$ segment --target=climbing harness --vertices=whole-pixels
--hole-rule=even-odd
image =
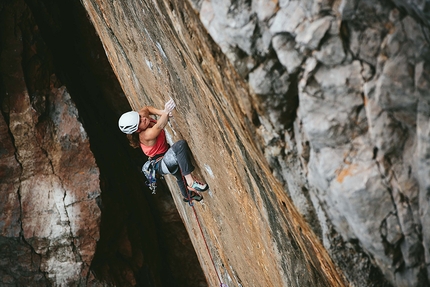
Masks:
[[[188,192],[188,203],[192,208],[199,228],[206,247],[208,253],[212,263],[219,282],[220,283],[220,287],[228,287],[226,284],[222,283],[221,279],[216,268],[215,263],[212,256],[210,251],[205,237],[201,226],[200,221],[195,208],[193,201],[194,200],[191,196],[191,192]],[[185,180],[184,176],[182,176],[185,186],[187,186],[186,180]]]
[[[155,159],[151,158],[149,158],[147,162],[146,161],[144,165],[143,164],[142,171],[147,179],[145,183],[152,192],[152,194],[156,194],[157,182],[157,180],[156,175],[159,161],[164,157],[160,156]]]

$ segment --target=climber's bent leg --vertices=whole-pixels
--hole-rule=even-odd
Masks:
[[[179,171],[179,167],[175,152],[174,152],[171,147],[165,154],[160,162],[159,173],[163,175],[164,174],[173,174]]]
[[[184,198],[187,198],[188,196],[188,191],[185,185],[184,181],[180,172],[179,171],[174,174],[171,174],[175,176],[176,180],[177,183],[181,193]]]
[[[196,181],[190,173],[196,168],[192,165],[191,156],[191,152],[187,143],[185,140],[180,140],[173,144],[171,148],[167,151],[162,160],[160,166],[160,173],[165,174],[171,174],[175,176],[182,195],[186,198],[188,197],[188,190],[191,190],[193,193],[198,192],[205,191],[209,188],[207,184]],[[184,179],[181,177],[184,176],[187,186],[185,186]]]
[[[187,143],[185,140],[179,140],[179,141],[173,144],[171,148],[174,152],[175,154],[181,171],[184,176],[191,174],[195,167],[192,165],[191,156],[191,152]]]

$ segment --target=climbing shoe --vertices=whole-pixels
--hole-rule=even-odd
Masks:
[[[193,184],[190,186],[188,186],[188,189],[194,191],[202,192],[208,190],[209,187],[208,184],[202,183],[198,181],[194,180]]]
[[[204,197],[195,193],[193,193],[191,197],[191,200],[187,198],[183,198],[183,201],[186,202],[190,202],[192,200],[198,201],[198,202],[202,200],[203,198]]]

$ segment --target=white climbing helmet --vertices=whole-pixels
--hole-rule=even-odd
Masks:
[[[126,134],[131,134],[135,132],[138,128],[140,120],[140,117],[138,112],[134,111],[131,111],[124,113],[120,118],[118,122],[119,127],[122,132]]]

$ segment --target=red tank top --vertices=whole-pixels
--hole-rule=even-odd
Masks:
[[[153,157],[160,154],[164,154],[169,148],[169,146],[166,140],[166,137],[164,129],[163,129],[157,137],[156,142],[154,146],[146,146],[141,143],[140,142],[140,146],[143,152],[149,157]],[[156,123],[155,119],[150,121]]]

